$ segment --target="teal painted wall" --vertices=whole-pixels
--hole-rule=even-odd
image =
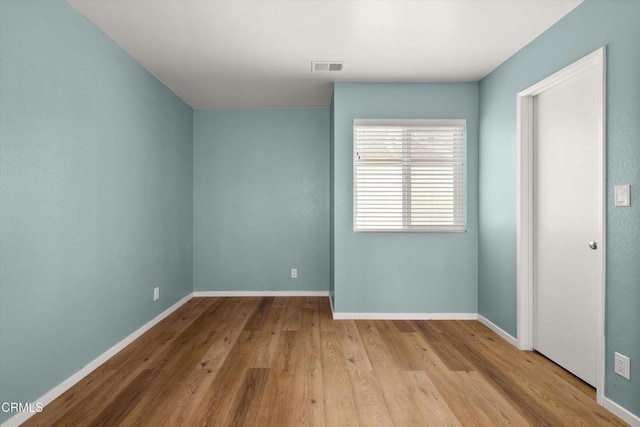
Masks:
[[[333,207],[334,223],[333,240],[335,307],[336,312],[435,313],[477,313],[477,245],[478,87],[477,83],[335,83],[334,94]],[[353,233],[352,121],[357,118],[439,118],[467,120],[467,180],[467,233]]]
[[[515,337],[516,331],[516,262],[515,258],[516,208],[516,93],[602,46],[607,46],[607,205],[606,316],[606,374],[605,395],[640,417],[640,262],[640,119],[640,2],[635,0],[588,0],[481,81],[480,87],[480,208],[479,271],[479,312]],[[632,206],[628,208],[613,207],[613,187],[618,184],[632,184]],[[613,373],[613,355],[617,351],[631,357],[631,382]]]
[[[26,402],[36,400],[82,367],[192,291],[192,110],[103,34],[63,1],[0,1],[0,402]],[[152,288],[160,285],[161,299],[154,304]],[[15,414],[0,413],[0,422]]]
[[[209,110],[195,110],[194,118],[194,291],[270,291],[274,290],[329,291],[329,110],[325,108],[303,109]],[[298,267],[298,279],[290,279],[290,269]]]

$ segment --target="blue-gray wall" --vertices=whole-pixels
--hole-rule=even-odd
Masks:
[[[194,118],[194,291],[266,291],[281,290],[304,291],[329,291],[329,110],[325,108],[301,109],[195,110]],[[290,273],[292,267],[298,268],[298,279],[291,279]]]
[[[605,395],[640,417],[640,148],[640,2],[636,0],[588,0],[481,81],[480,86],[480,226],[479,253],[479,312],[515,337],[516,328],[516,93],[602,46],[607,46],[607,213],[606,308],[606,376]],[[632,206],[628,208],[613,207],[613,187],[618,184],[632,184]],[[613,373],[613,355],[617,351],[631,357],[631,382]]]
[[[333,106],[334,114],[333,156],[332,161],[334,186],[333,191],[333,219],[334,307],[337,312],[427,313],[477,313],[477,229],[478,121],[478,83],[337,83],[334,88]],[[353,233],[353,166],[352,129],[353,119],[386,118],[467,119],[467,233]]]
[[[192,110],[64,1],[1,1],[0,11],[0,402],[33,402],[192,290]],[[152,302],[154,286],[161,287],[160,301]],[[0,413],[0,422],[14,414]]]

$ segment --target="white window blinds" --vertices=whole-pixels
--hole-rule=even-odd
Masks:
[[[466,120],[354,120],[354,231],[438,232],[465,232],[465,166],[466,144]]]

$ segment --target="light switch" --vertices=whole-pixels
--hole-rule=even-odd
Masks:
[[[626,207],[630,206],[630,185],[616,185],[615,188],[615,207]]]

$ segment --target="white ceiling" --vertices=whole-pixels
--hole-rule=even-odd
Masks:
[[[474,81],[479,80],[577,6],[582,0],[377,0],[372,1],[334,0],[70,0],[67,1],[193,108],[242,108],[328,106],[332,81]],[[315,60],[347,61],[343,72],[311,73],[311,62]]]

